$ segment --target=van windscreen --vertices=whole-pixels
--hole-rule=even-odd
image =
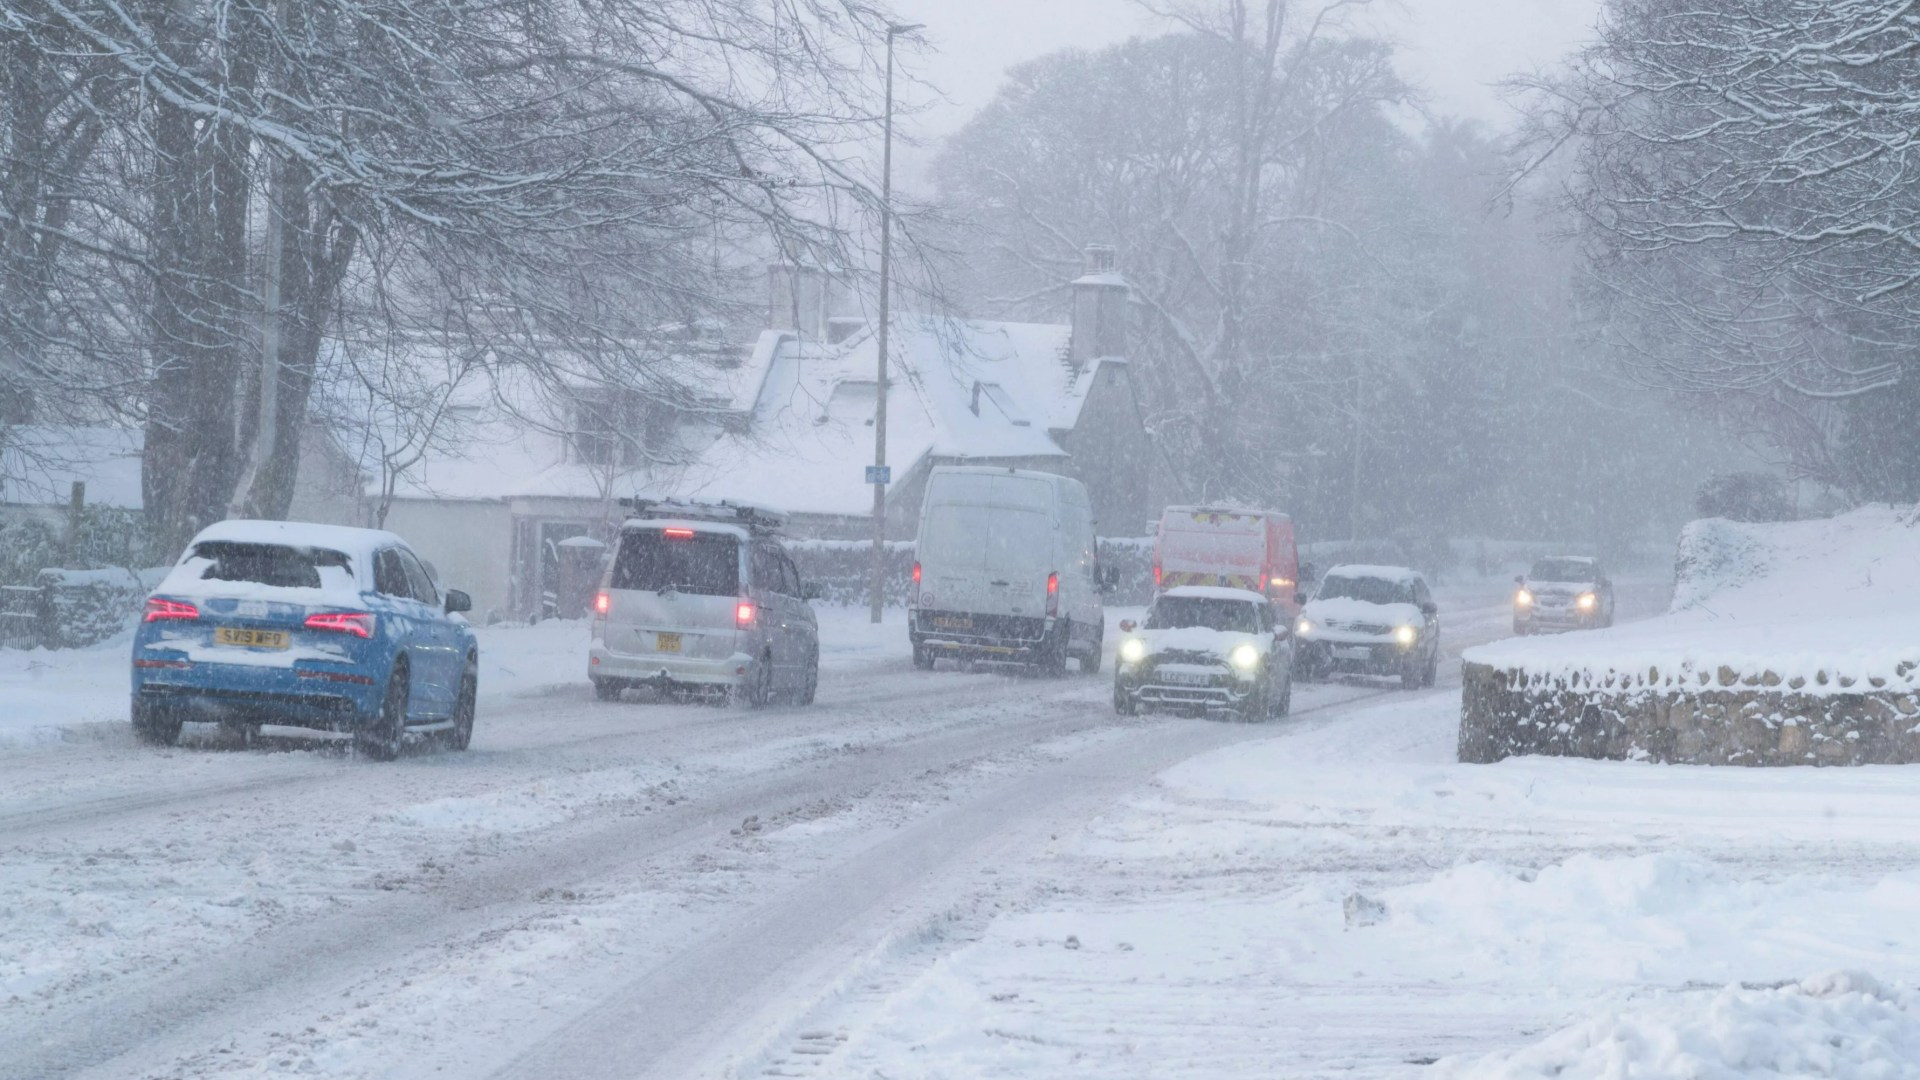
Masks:
[[[609,581],[612,590],[660,592],[671,591],[698,595],[734,596],[739,594],[739,541],[733,535],[674,529],[634,529],[624,532]]]

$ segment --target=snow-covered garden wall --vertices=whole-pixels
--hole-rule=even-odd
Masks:
[[[1487,762],[1518,754],[1546,754],[1707,764],[1856,764],[1920,761],[1920,531],[1911,514],[1882,507],[1862,509],[1833,519],[1764,525],[1708,520],[1693,523],[1681,534],[1673,608],[1660,618],[1607,630],[1548,638],[1512,639],[1466,652],[1459,754],[1462,761]]]

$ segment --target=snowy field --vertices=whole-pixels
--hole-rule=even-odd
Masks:
[[[1493,766],[1453,765],[1455,697],[1441,692],[1293,724],[1285,737],[1198,756],[1177,766],[1026,869],[1031,908],[971,924],[944,940],[882,959],[851,981],[890,986],[884,994],[834,994],[796,1025],[834,1033],[834,1066],[807,1071],[786,1037],[742,1062],[736,1073],[862,1077],[1176,1077],[1721,1078],[1920,1077],[1920,851],[1911,829],[1920,811],[1920,775],[1899,768],[1742,770],[1524,758]]]
[[[7,657],[0,694],[39,682],[49,703],[0,750],[0,1078],[881,1077],[1919,1077],[1920,863],[1911,836],[1920,783],[1900,768],[1724,770],[1553,760],[1454,765],[1458,651],[1506,633],[1506,588],[1483,581],[1441,590],[1450,651],[1441,690],[1414,694],[1364,679],[1300,689],[1294,718],[1267,725],[1112,714],[1108,680],[913,670],[897,619],[875,631],[858,610],[823,613],[828,649],[818,708],[761,711],[594,700],[578,675],[585,628],[567,623],[485,630],[487,689],[472,751],[369,764],[324,741],[286,737],[241,750],[206,733],[174,750],[137,747],[120,724],[124,658],[114,649]],[[1623,619],[1665,609],[1663,589],[1623,587]]]

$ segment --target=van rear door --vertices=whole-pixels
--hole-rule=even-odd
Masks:
[[[1052,484],[1038,478],[979,474],[937,475],[928,492],[917,552],[922,566],[922,605],[932,609],[984,615],[1045,616],[1048,578],[1054,572],[1055,528]]]
[[[1218,586],[1263,591],[1268,554],[1266,516],[1196,508],[1171,508],[1166,512],[1156,544],[1161,589],[1190,585]]]
[[[652,524],[625,528],[609,577],[609,608],[606,618],[606,643],[608,650],[627,655],[668,654],[697,659],[725,659],[736,650],[736,610],[742,590],[742,540],[732,533]]]

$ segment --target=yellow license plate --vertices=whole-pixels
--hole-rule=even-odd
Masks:
[[[226,627],[217,627],[214,639],[216,645],[279,649],[289,648],[290,636],[287,632]]]
[[[680,653],[682,646],[682,635],[678,633],[656,633],[656,650],[665,653]]]

